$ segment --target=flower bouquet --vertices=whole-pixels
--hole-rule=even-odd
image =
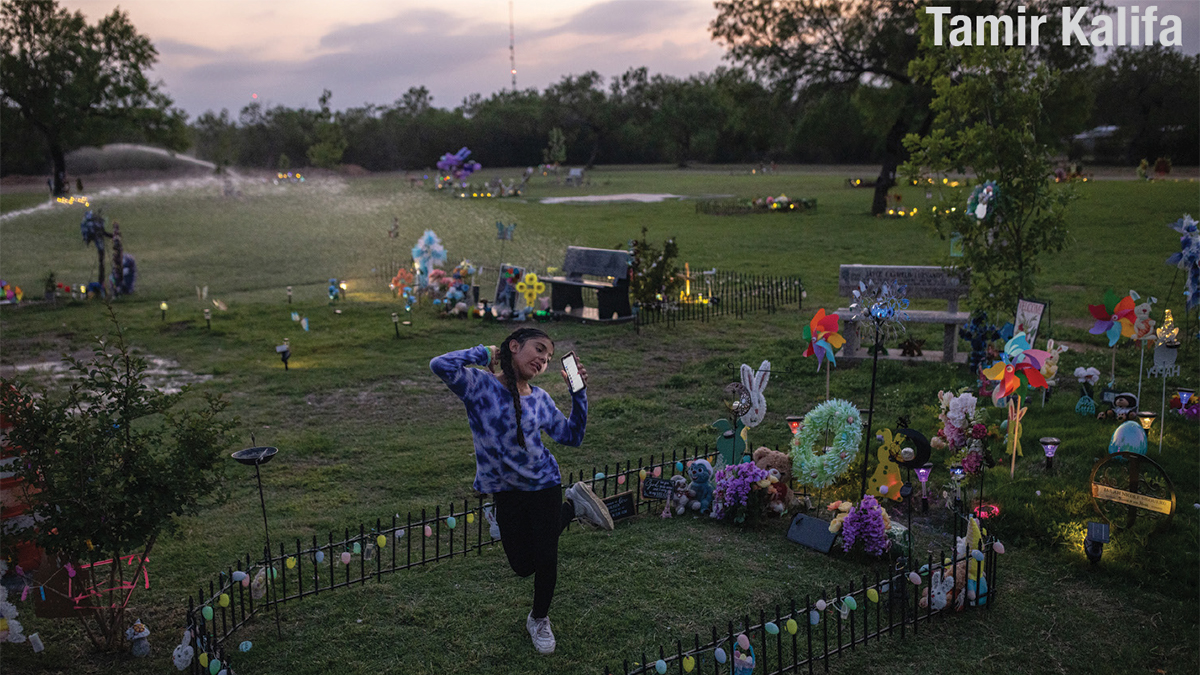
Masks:
[[[963,392],[956,395],[950,392],[939,391],[940,408],[938,418],[942,422],[942,426],[930,443],[933,448],[939,450],[948,450],[950,454],[950,464],[960,464],[967,473],[974,474],[982,470],[985,464],[989,466],[994,463],[988,454],[986,444],[988,439],[998,436],[998,430],[987,427],[986,411],[978,406],[976,396],[968,392]]]
[[[715,519],[725,519],[740,524],[763,513],[766,503],[770,480],[768,471],[757,466],[752,462],[728,465],[717,470],[714,476],[714,486],[713,499],[710,516]]]
[[[891,543],[888,534],[891,524],[888,514],[878,503],[873,496],[866,495],[857,506],[852,506],[841,520],[842,548],[844,552],[849,552],[857,542],[864,552],[878,557],[890,549]]]

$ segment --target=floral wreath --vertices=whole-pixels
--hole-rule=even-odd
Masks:
[[[828,487],[850,467],[858,453],[863,431],[860,413],[854,405],[844,400],[834,399],[817,406],[805,416],[803,426],[790,442],[790,456],[798,468],[802,482],[817,488]],[[824,439],[827,429],[833,440],[831,449],[818,457],[813,450]]]

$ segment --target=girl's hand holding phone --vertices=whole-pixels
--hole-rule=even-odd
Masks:
[[[574,352],[570,352],[563,360],[564,365],[564,369],[560,372],[567,386],[569,391],[574,392],[586,388],[588,379],[587,370],[582,366]],[[582,387],[573,387],[570,376],[566,368],[568,360],[574,363],[580,379],[582,382]]]

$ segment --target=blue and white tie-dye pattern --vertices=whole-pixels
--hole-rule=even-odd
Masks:
[[[526,448],[521,448],[516,436],[516,420],[511,394],[497,378],[487,371],[466,367],[470,365],[486,366],[491,355],[487,347],[480,345],[473,348],[448,353],[430,360],[430,369],[464,402],[474,442],[477,472],[473,487],[481,493],[490,494],[505,491],[534,491],[560,485],[561,479],[557,461],[541,442],[541,430],[560,444],[578,447],[583,441],[587,415],[586,389],[572,395],[571,418],[564,417],[544,390],[531,385],[532,393],[521,397],[522,413],[522,430],[526,439]]]

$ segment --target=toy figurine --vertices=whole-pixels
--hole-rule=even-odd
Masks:
[[[689,505],[691,509],[704,513],[710,510],[713,499],[714,486],[711,482],[713,471],[711,464],[706,460],[700,459],[693,462],[689,470],[692,480],[689,486],[688,494],[692,500]]]

